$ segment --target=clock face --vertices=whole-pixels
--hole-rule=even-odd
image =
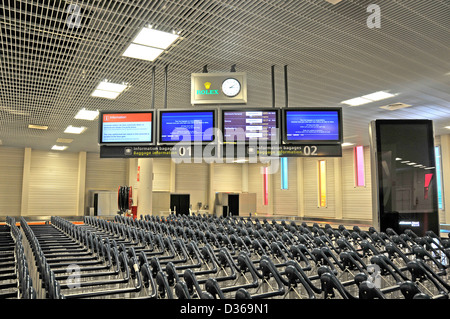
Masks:
[[[222,84],[222,91],[225,95],[229,97],[233,97],[237,95],[240,92],[241,86],[239,81],[233,78],[229,78],[225,80],[224,80]]]

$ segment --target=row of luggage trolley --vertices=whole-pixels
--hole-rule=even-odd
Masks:
[[[22,235],[13,217],[7,216],[5,224],[0,225],[0,299],[36,299],[36,293],[32,283],[22,240]]]
[[[231,217],[171,215],[164,217],[146,215],[138,219],[117,215],[112,222],[97,217],[85,216],[83,224],[75,224],[61,217],[52,217],[50,223],[42,225],[29,225],[21,217],[20,226],[26,240],[25,250],[30,266],[31,280],[34,284],[36,298],[65,299],[85,298],[170,299],[262,299],[266,298],[293,299],[448,299],[450,288],[449,274],[450,240],[428,231],[425,236],[418,236],[410,229],[399,235],[391,229],[378,233],[373,227],[364,232],[358,226],[348,229],[342,225],[335,229],[327,224],[323,227],[292,222]]]

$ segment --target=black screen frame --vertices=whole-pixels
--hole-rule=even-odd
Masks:
[[[165,145],[186,144],[203,144],[201,145],[213,143],[216,141],[216,137],[217,115],[217,109],[210,109],[198,109],[194,110],[190,109],[166,109],[158,111],[158,145]],[[203,112],[212,112],[213,116],[213,130],[212,139],[208,141],[162,141],[162,118],[161,118],[164,113],[200,113]]]
[[[410,212],[406,213],[394,212],[388,212],[384,210],[383,201],[384,203],[383,181],[382,174],[379,173],[382,171],[382,157],[381,132],[382,126],[387,124],[412,125],[426,125],[429,149],[427,150],[421,149],[421,152],[429,152],[428,156],[430,160],[430,166],[434,167],[433,171],[436,175],[436,168],[435,147],[434,134],[435,136],[433,121],[425,119],[414,119],[408,120],[394,119],[374,120],[374,127],[376,139],[375,145],[376,149],[375,153],[377,166],[378,176],[376,176],[378,186],[376,190],[378,195],[377,206],[378,216],[374,216],[378,221],[380,230],[384,231],[389,228],[394,229],[397,233],[401,233],[408,229],[413,231],[420,236],[424,236],[428,230],[433,230],[439,237],[439,208],[437,194],[433,197],[432,208],[434,212]],[[401,225],[401,222],[418,221],[420,226],[414,227],[407,225],[409,224]],[[430,183],[434,184],[432,188],[437,192],[437,179],[433,178]]]
[[[155,145],[155,129],[157,126],[155,112],[154,110],[147,110],[125,111],[112,111],[108,110],[106,111],[104,110],[99,112],[99,132],[98,141],[100,145]],[[152,129],[151,136],[152,141],[148,142],[135,141],[125,142],[103,142],[102,137],[103,139],[103,115],[110,114],[142,114],[145,113],[152,113],[151,131]]]
[[[224,116],[226,112],[256,112],[260,111],[263,112],[272,111],[276,112],[276,127],[277,133],[276,144],[280,145],[281,137],[281,122],[280,109],[278,108],[263,107],[259,108],[255,107],[256,108],[221,108],[221,124],[222,140],[223,144],[229,144],[234,145],[241,144],[248,145],[252,143],[250,140],[236,141],[225,141],[224,135],[225,133],[225,129]],[[272,145],[272,138],[266,141],[268,145]]]
[[[283,144],[288,145],[341,145],[343,142],[343,126],[342,107],[332,107],[324,108],[310,107],[302,108],[298,107],[294,108],[289,107],[282,110],[282,136]],[[291,111],[296,112],[321,111],[326,112],[335,111],[338,113],[339,139],[337,140],[288,140],[287,135],[287,112]]]

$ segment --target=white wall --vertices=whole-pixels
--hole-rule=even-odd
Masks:
[[[24,158],[24,149],[4,147],[0,147],[0,216],[16,216],[20,215],[21,209],[22,185]]]
[[[97,190],[102,190],[117,191],[119,186],[129,185],[127,180],[128,172],[127,159],[117,159],[113,158],[109,159],[100,158],[98,153],[86,153],[86,167],[85,204],[85,213],[89,212],[88,208],[92,205],[92,199],[91,192]]]
[[[211,205],[216,192],[248,192],[257,194],[257,215],[262,216],[297,216],[371,221],[372,209],[370,154],[369,148],[365,147],[365,187],[354,187],[353,149],[344,149],[342,158],[324,158],[327,162],[327,188],[328,204],[326,208],[318,208],[317,162],[320,158],[289,158],[289,190],[281,190],[279,171],[269,177],[269,205],[263,205],[263,177],[260,171],[264,164],[227,164],[187,163],[175,164],[169,159],[153,159],[153,193],[171,192],[191,195],[191,203],[195,209],[197,202]],[[118,185],[127,185],[136,179],[136,169],[128,159],[100,159],[98,154],[87,153],[84,164],[79,153],[38,151],[37,150],[0,147],[0,216],[13,215],[81,215],[90,205],[89,190],[117,190]],[[435,140],[442,146],[442,164],[444,172],[450,170],[450,135]],[[446,207],[450,207],[450,178],[444,174],[444,186]],[[440,213],[441,224],[450,219],[446,217],[448,209]],[[81,200],[85,202],[81,210],[77,209]],[[83,181],[83,164],[85,170],[85,181]],[[81,195],[80,188],[85,190]]]
[[[31,159],[28,189],[28,208],[27,215],[56,215],[60,216],[77,214],[77,205],[78,157],[77,153],[50,152],[33,150],[31,153]]]
[[[202,203],[202,205],[208,203],[209,172],[209,167],[207,163],[180,163],[175,165],[175,188],[174,193],[181,194],[190,194],[190,202],[192,206],[192,209],[196,209],[198,201]]]
[[[344,150],[342,160],[342,177],[343,218],[353,220],[372,220],[372,197],[371,178],[370,155],[370,150],[367,146],[364,150],[365,164],[365,187],[355,187],[355,181],[353,159],[353,149]]]

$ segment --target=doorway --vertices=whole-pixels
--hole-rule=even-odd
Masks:
[[[228,197],[228,212],[230,216],[239,216],[239,194],[229,194]]]
[[[170,207],[171,211],[175,211],[177,215],[189,215],[190,199],[190,195],[188,194],[171,194],[170,197]]]

